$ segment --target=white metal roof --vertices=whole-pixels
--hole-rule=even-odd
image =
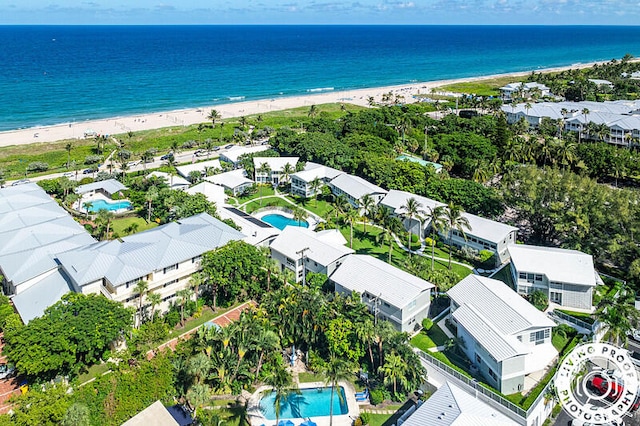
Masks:
[[[326,180],[330,180],[344,173],[339,170],[313,162],[307,162],[303,171],[297,172],[291,175],[292,177],[296,177],[301,180],[308,183],[312,181],[316,178]]]
[[[467,304],[463,304],[454,311],[452,315],[458,323],[470,333],[477,342],[481,345],[499,362],[512,357],[529,353],[530,351],[512,335],[506,335],[500,332],[493,324],[495,322],[486,318],[475,309],[473,305]]]
[[[106,179],[108,180],[99,181],[83,185],[78,186],[74,191],[78,194],[82,194],[100,189],[101,189],[108,193],[108,194],[112,194],[128,189],[127,187],[120,182],[114,179]]]
[[[253,183],[254,182],[246,177],[246,172],[242,169],[238,169],[231,171],[215,175],[206,178],[204,179],[208,181],[231,189],[234,189],[240,186]]]
[[[152,272],[187,260],[224,245],[231,240],[241,240],[244,235],[217,219],[205,213],[197,215],[116,240],[100,242],[87,247],[61,254],[57,257],[66,272],[80,287],[105,277],[112,285],[117,286],[146,275]]]
[[[206,168],[221,169],[220,160],[216,159],[206,161],[178,166],[176,168],[177,172],[186,179],[189,179],[189,174],[193,171],[197,171],[204,174]]]
[[[310,249],[305,252],[305,256],[309,259],[325,266],[349,254],[354,253],[352,249],[340,244],[334,244],[331,238],[322,237],[325,234],[318,234],[306,228],[291,226],[287,226],[273,242],[270,248],[292,259],[298,259],[302,256],[296,253],[305,248]]]
[[[154,171],[150,173],[149,172],[148,176],[153,176],[162,179],[164,179],[171,189],[183,189],[191,184],[191,183],[180,176],[172,176],[166,172]]]
[[[413,198],[424,208],[434,208],[440,206],[445,206],[445,204],[425,197],[404,191],[394,190],[390,190],[380,203],[381,204],[391,209],[395,212],[402,209],[406,204],[408,199]]]
[[[469,275],[462,280],[447,292],[450,298],[460,306],[467,304],[471,305],[501,333],[505,335],[511,335],[532,327],[554,327],[555,323],[509,287],[501,281],[477,275]]]
[[[265,145],[261,145],[248,147],[239,146],[235,145],[227,150],[227,151],[220,154],[221,160],[226,160],[231,162],[235,164],[238,162],[239,157],[245,154],[251,154],[261,152],[270,149],[270,147]]]
[[[256,171],[261,165],[265,163],[269,165],[271,171],[282,171],[286,164],[290,164],[294,170],[299,160],[299,157],[253,157],[253,164]]]
[[[122,424],[122,426],[179,426],[179,424],[172,416],[159,400],[152,404],[127,421]]]
[[[359,177],[345,173],[337,176],[331,181],[331,185],[350,195],[355,199],[359,199],[366,194],[385,194],[388,192],[382,188],[367,181]]]
[[[513,421],[486,403],[451,382],[446,382],[404,422],[402,426],[517,426],[517,423]]]
[[[18,313],[25,324],[31,320],[44,314],[45,309],[59,301],[64,294],[73,291],[73,286],[60,270],[42,279],[26,290],[12,297],[12,301]]]
[[[230,206],[221,206],[216,210],[222,219],[231,219],[235,224],[241,228],[241,232],[245,235],[244,241],[252,245],[259,245],[274,238],[282,232],[279,229],[263,222],[256,218],[246,218],[247,214],[243,212],[238,213],[238,210]]]
[[[517,272],[526,272],[546,275],[549,280],[554,281],[589,286],[596,286],[596,273],[593,262],[592,256],[579,251],[566,249],[514,244],[508,247],[512,262]]]
[[[374,257],[367,255],[352,254],[345,259],[342,264],[331,276],[331,280],[343,287],[361,294],[367,292],[396,307],[402,309],[424,292],[428,292],[434,285]]]
[[[208,181],[203,181],[198,184],[190,188],[185,189],[185,192],[192,195],[199,193],[203,194],[211,202],[215,202],[219,212],[221,206],[224,204],[227,197],[222,186],[217,185],[212,183]]]

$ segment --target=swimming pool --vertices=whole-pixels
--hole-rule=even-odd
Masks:
[[[89,209],[90,212],[97,212],[104,209],[111,211],[114,211],[124,209],[131,209],[132,205],[130,201],[126,200],[113,202],[112,203],[101,200],[95,200],[91,202],[91,206]]]
[[[280,214],[269,214],[259,218],[263,221],[281,230],[282,230],[287,226],[295,226],[307,228],[309,227],[309,223],[307,221],[303,220],[299,222],[287,217]]]
[[[330,416],[331,387],[321,387],[319,388],[312,388],[300,389],[299,394],[295,393],[291,393],[281,402],[279,419],[291,419],[326,416]],[[275,420],[275,393],[267,393],[260,399],[260,410],[263,416],[268,420]],[[333,416],[344,415],[348,413],[348,409],[345,396],[345,392],[343,387],[338,387],[333,396]]]

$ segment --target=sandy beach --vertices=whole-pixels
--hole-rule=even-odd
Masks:
[[[186,126],[210,121],[206,118],[211,109],[216,109],[221,115],[223,119],[258,114],[304,106],[316,105],[328,103],[347,103],[368,107],[368,99],[372,96],[376,102],[380,102],[384,94],[391,92],[395,95],[402,95],[404,103],[415,102],[414,95],[432,93],[432,89],[453,83],[473,81],[506,76],[518,77],[530,74],[531,71],[466,78],[434,81],[402,85],[340,91],[331,91],[301,96],[287,97],[205,106],[195,108],[94,120],[0,132],[0,147],[74,139],[83,139],[87,130],[102,135],[111,135],[175,126]],[[595,62],[562,67],[536,70],[534,72],[555,72],[574,68],[584,68],[593,66]]]

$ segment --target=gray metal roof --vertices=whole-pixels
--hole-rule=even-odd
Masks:
[[[172,416],[159,400],[152,404],[127,421],[122,424],[122,426],[179,426],[179,424]]]
[[[467,304],[471,305],[485,318],[489,321],[494,328],[504,335],[511,335],[532,327],[552,327],[556,324],[509,287],[501,281],[477,275],[469,275],[462,280],[447,292],[450,298],[460,306]]]
[[[187,218],[117,240],[96,243],[87,247],[60,254],[58,258],[63,268],[78,285],[82,286],[105,277],[115,287],[153,272],[184,261],[220,247],[233,240],[241,240],[244,235],[220,221],[204,213]]]
[[[435,286],[428,282],[369,255],[352,254],[345,259],[342,264],[331,276],[331,280],[345,288],[363,294],[365,291],[396,307],[401,309],[417,298],[421,294],[431,290]]]
[[[120,182],[114,179],[107,179],[109,180],[100,181],[78,186],[74,191],[78,194],[82,194],[100,189],[104,191],[109,194],[112,194],[128,189],[127,187]]]
[[[246,172],[242,169],[239,169],[215,175],[205,178],[205,180],[215,184],[223,186],[227,188],[234,189],[240,186],[253,183],[254,182],[246,177]]]
[[[572,250],[557,248],[543,247],[515,244],[508,247],[513,265],[518,272],[526,272],[542,274],[546,275],[550,281],[554,281],[588,286],[592,287],[596,286],[596,272],[593,264],[593,260],[592,256],[576,250]]]
[[[319,234],[306,228],[291,226],[287,226],[275,239],[270,246],[272,250],[276,251],[292,259],[299,259],[300,255],[296,253],[305,248],[309,249],[304,253],[307,258],[320,264],[326,266],[339,259],[349,254],[354,253],[354,250],[343,245],[332,244],[331,239],[322,236],[326,234]]]
[[[499,362],[512,357],[529,353],[530,351],[512,335],[506,335],[497,330],[493,323],[478,312],[473,305],[468,304],[464,304],[454,311],[452,315],[459,324],[470,333],[477,342],[481,345]]]
[[[73,286],[60,270],[44,278],[22,292],[12,297],[13,304],[25,324],[31,320],[44,314],[45,309],[59,301],[64,294],[73,291]]]
[[[285,165],[289,164],[295,169],[296,166],[299,160],[299,157],[253,157],[253,164],[256,171],[264,163],[268,164],[272,172],[273,171],[282,171]]]
[[[404,422],[402,426],[516,426],[516,423],[492,407],[461,388],[450,382],[446,382]]]
[[[327,180],[333,179],[339,175],[344,174],[342,171],[326,166],[317,163],[311,162],[307,162],[303,171],[298,172],[291,175],[292,177],[296,177],[304,182],[309,183],[317,178]]]
[[[382,188],[367,181],[359,177],[345,173],[337,176],[329,183],[333,186],[352,196],[354,199],[358,199],[367,194],[385,194],[388,192]]]

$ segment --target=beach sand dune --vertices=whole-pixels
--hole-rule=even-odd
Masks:
[[[519,77],[528,74],[532,71],[450,80],[443,80],[402,85],[340,91],[333,91],[301,96],[275,98],[262,100],[248,101],[195,108],[94,120],[0,132],[0,146],[18,145],[84,138],[86,133],[94,133],[102,135],[112,135],[175,126],[184,126],[208,122],[207,116],[211,109],[216,109],[223,119],[246,116],[299,107],[331,103],[344,103],[367,106],[369,97],[373,97],[375,101],[380,102],[383,95],[391,92],[395,95],[402,95],[404,103],[415,102],[414,95],[431,93],[433,89],[448,84],[508,76]],[[572,66],[537,70],[535,72],[554,72],[574,68],[590,67],[595,63],[586,63]]]

